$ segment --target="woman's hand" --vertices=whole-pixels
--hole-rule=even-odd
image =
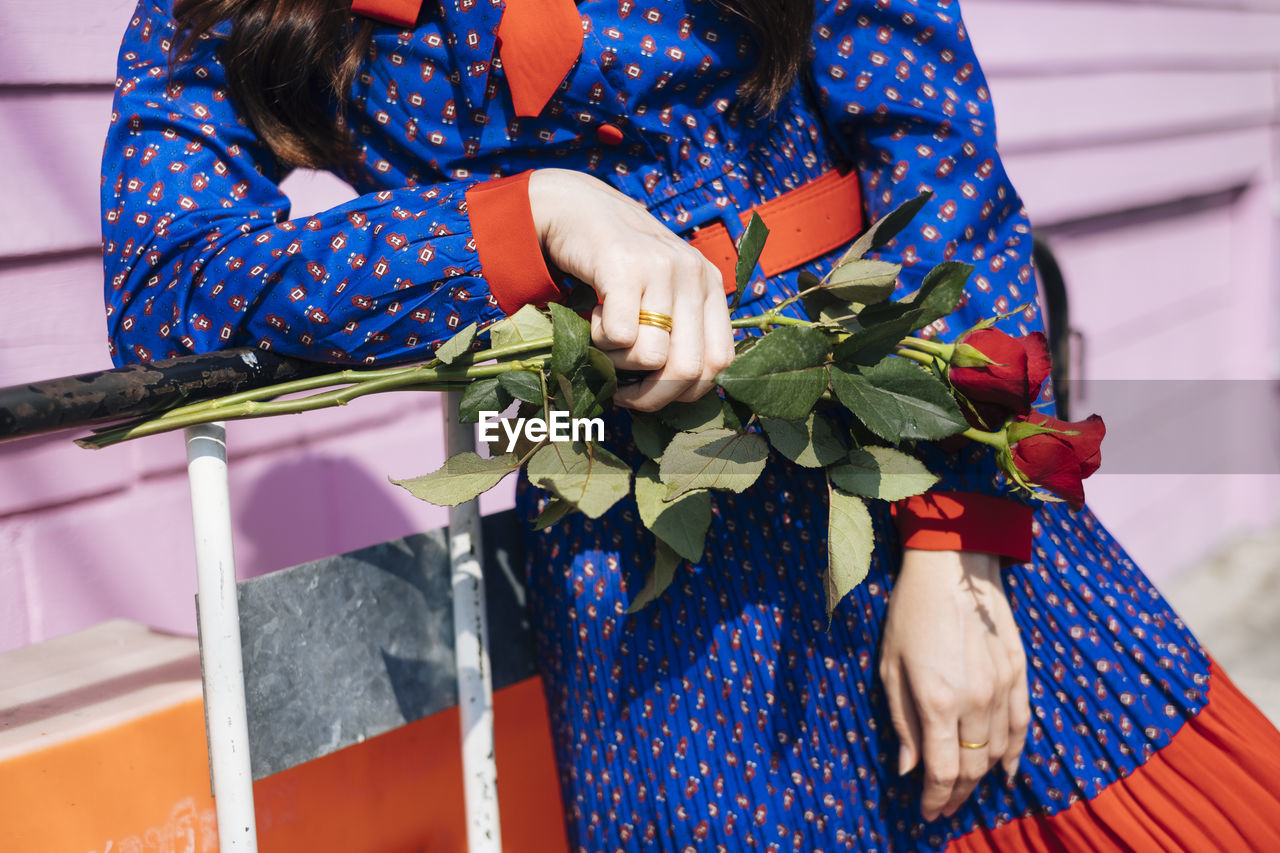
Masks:
[[[733,360],[734,348],[722,277],[717,268],[650,214],[644,206],[588,174],[562,169],[535,170],[529,180],[530,207],[544,253],[554,267],[594,287],[600,301],[591,317],[592,338],[618,368],[653,371],[640,383],[619,388],[613,400],[621,405],[651,412],[674,400],[693,401],[711,391],[713,377]],[[672,317],[672,331],[637,323],[641,309]]]
[[[1025,652],[1002,586],[998,558],[990,554],[962,551],[927,551],[908,548],[890,595],[879,668],[900,743],[899,773],[907,773],[923,756],[924,782],[921,810],[926,821],[953,814],[973,790],[980,778],[999,761],[1010,777],[1016,770],[1030,718]],[[980,748],[963,748],[960,743],[987,744]]]

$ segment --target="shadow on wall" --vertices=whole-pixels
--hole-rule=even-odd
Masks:
[[[244,579],[417,532],[415,523],[395,502],[397,487],[348,458],[319,455],[310,455],[271,466],[255,477],[248,495],[236,495],[234,482],[232,500],[239,536],[236,543],[237,574]]]

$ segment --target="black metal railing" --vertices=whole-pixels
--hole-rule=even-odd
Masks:
[[[67,429],[80,428],[148,416],[179,405],[337,370],[335,365],[305,361],[255,349],[244,348],[176,358],[0,388],[0,441]]]

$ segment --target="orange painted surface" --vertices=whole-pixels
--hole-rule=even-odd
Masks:
[[[192,700],[108,730],[0,763],[0,849],[9,853],[200,853],[217,850],[214,806],[209,791],[203,713],[200,703]],[[457,712],[455,708],[263,780],[255,785],[260,850],[264,853],[386,853],[464,850],[465,841]],[[543,853],[566,849],[548,725],[539,679],[531,679],[498,692],[494,701],[504,850]]]

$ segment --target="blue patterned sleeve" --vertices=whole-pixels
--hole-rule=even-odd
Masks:
[[[824,119],[842,153],[860,171],[869,217],[878,218],[921,191],[932,190],[934,199],[876,257],[903,265],[898,295],[915,290],[930,267],[950,259],[975,265],[959,310],[924,331],[941,340],[952,340],[978,320],[1028,306],[998,325],[1014,336],[1041,328],[1031,261],[1032,235],[1025,211],[998,155],[992,100],[956,3],[952,0],[817,0],[811,81]],[[992,452],[975,443],[950,451],[931,443],[919,443],[917,453],[942,480],[935,491],[978,493],[1034,505],[1034,501],[1017,493],[997,472]]]
[[[253,346],[322,362],[361,363],[428,358],[437,344],[474,320],[484,324],[504,316],[481,272],[465,201],[466,183],[448,183],[371,193],[310,217],[289,220],[289,201],[277,185],[286,173],[237,113],[231,101],[213,36],[197,41],[192,55],[168,66],[175,25],[169,11],[143,0],[129,25],[120,54],[115,100],[104,154],[102,194],[105,291],[112,356],[117,365],[235,346]]]

